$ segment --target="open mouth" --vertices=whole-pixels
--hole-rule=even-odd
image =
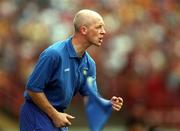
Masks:
[[[103,42],[103,38],[99,38],[99,42],[102,43]]]

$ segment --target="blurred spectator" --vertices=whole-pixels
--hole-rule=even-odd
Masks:
[[[127,124],[127,131],[147,131],[147,128],[145,118],[145,114],[146,110],[143,103],[139,102],[135,104],[131,109],[129,115],[128,113]]]

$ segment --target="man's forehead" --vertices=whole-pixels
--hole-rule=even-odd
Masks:
[[[104,26],[105,24],[102,18],[96,18],[96,20],[95,18],[93,22],[95,23],[93,24],[100,25]]]

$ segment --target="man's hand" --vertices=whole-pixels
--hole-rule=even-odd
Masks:
[[[28,90],[28,94],[29,94],[33,101],[37,106],[41,108],[41,110],[45,112],[52,120],[54,124],[57,128],[62,127],[66,127],[71,125],[71,122],[68,120],[71,120],[75,118],[75,117],[72,116],[65,113],[58,112],[50,103],[47,98],[43,92],[35,92]]]
[[[70,115],[65,113],[57,112],[58,113],[54,116],[53,117],[52,119],[54,124],[57,128],[63,127],[67,127],[71,125],[71,122],[68,120],[71,120],[75,118],[76,117],[74,117]]]
[[[111,99],[112,107],[115,111],[119,111],[121,108],[123,104],[123,99],[120,97],[113,96]]]

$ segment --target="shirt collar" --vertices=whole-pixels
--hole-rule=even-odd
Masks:
[[[78,58],[78,56],[72,44],[72,35],[71,37],[67,39],[67,44],[66,42],[67,47],[66,45],[68,51],[69,57],[72,58]],[[85,52],[82,57],[82,58],[85,57],[85,56],[87,52]]]
[[[76,52],[72,44],[72,35],[71,37],[67,39],[67,45],[66,43],[67,47],[66,45],[67,48],[67,52],[68,50],[69,57],[73,58],[77,58],[78,57]]]

